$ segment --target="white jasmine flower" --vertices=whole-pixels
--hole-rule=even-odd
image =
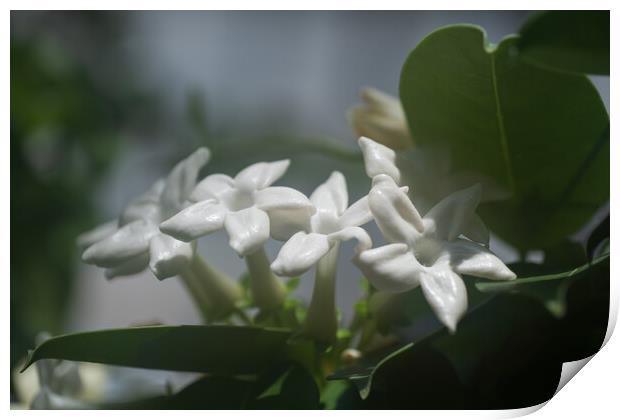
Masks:
[[[98,239],[84,251],[82,257],[84,261],[105,268],[107,278],[138,273],[148,266],[159,280],[179,275],[193,298],[207,320],[229,314],[235,307],[235,302],[240,299],[242,294],[240,286],[223,273],[211,267],[195,253],[195,243],[178,240],[160,231],[159,224],[185,207],[188,203],[188,198],[194,189],[199,171],[208,162],[210,154],[207,148],[200,148],[187,158],[177,164],[166,178],[157,181],[148,191],[131,202],[118,219],[118,227],[109,235],[111,225],[107,224],[83,235],[78,240],[78,244],[87,244]]]
[[[398,185],[417,179],[429,180],[430,176],[426,172],[438,171],[439,162],[433,160],[435,165],[431,167],[423,166],[424,170],[420,170],[414,173],[411,168],[421,166],[423,162],[416,161],[408,162],[401,171],[402,152],[398,154],[393,150],[366,137],[360,137],[358,143],[363,154],[366,173],[371,178],[382,174],[389,175]],[[433,205],[427,205],[430,196],[435,197],[442,191],[449,191],[440,197],[442,198],[457,190],[454,188],[462,182],[457,182],[444,171],[437,176],[439,184],[416,187],[416,184],[411,184],[413,197],[425,203],[422,208],[428,211]],[[488,245],[489,241],[489,231],[478,215],[473,214],[471,218],[465,222],[462,233],[471,240]],[[462,177],[462,181],[470,180],[469,186],[475,184],[479,177]],[[422,197],[415,192],[420,189],[429,192]],[[439,201],[431,198],[430,202],[434,205]],[[464,184],[459,190],[466,186]]]
[[[193,204],[161,223],[160,230],[182,241],[190,241],[223,228],[227,231],[230,239],[230,246],[241,256],[246,256],[254,253],[260,249],[270,236],[278,240],[286,240],[294,233],[307,227],[311,216],[315,212],[315,208],[307,197],[295,189],[271,185],[283,175],[290,164],[289,159],[267,163],[263,162],[254,164],[239,172],[234,179],[222,174],[209,175],[197,185],[190,197]]]
[[[228,232],[230,246],[241,256],[245,258],[250,274],[250,288],[254,302],[262,311],[270,311],[276,309],[283,303],[286,292],[281,280],[275,276],[271,270],[263,245],[270,236],[277,240],[286,240],[297,231],[308,228],[311,216],[317,211],[308,198],[300,192],[291,188],[271,185],[283,175],[290,164],[289,159],[267,163],[262,162],[251,165],[240,172],[234,178],[221,174],[210,175],[198,184],[189,198],[194,203],[159,225],[161,231],[183,241],[190,241],[223,228]]]
[[[396,149],[405,149],[413,147],[413,142],[408,127],[404,111],[399,99],[373,88],[366,88],[361,91],[360,96],[364,103],[354,107],[349,111],[348,116],[349,122],[353,129],[356,135],[370,137],[389,147]]]
[[[370,238],[366,232],[357,226],[365,224],[372,220],[372,215],[369,210],[367,196],[362,198],[348,208],[348,195],[345,177],[339,172],[333,172],[326,182],[319,186],[309,198],[318,211],[311,217],[308,232],[301,231],[294,234],[282,247],[277,257],[271,265],[272,270],[277,274],[291,277],[300,275],[307,271],[335,245],[344,240],[354,238],[359,241],[358,249],[360,252],[371,247],[372,243]]]
[[[199,170],[208,162],[210,154],[207,148],[201,148],[176,165],[166,179],[159,180],[146,192],[131,202],[118,219],[116,228],[109,222],[79,237],[78,245],[87,246],[81,257],[87,262],[106,268],[106,276],[110,278],[117,276],[137,273],[149,266],[158,279],[163,279],[180,274],[194,257],[194,246],[159,232],[159,222],[174,214],[182,208],[194,187]]]
[[[304,334],[324,343],[332,343],[335,339],[338,326],[335,297],[336,270],[340,241],[356,238],[358,242],[357,252],[372,248],[371,237],[360,226],[373,219],[368,206],[367,196],[362,198],[349,207],[346,180],[340,172],[333,172],[326,182],[319,186],[309,198],[318,211],[311,218],[308,232],[301,231],[292,236],[283,246],[271,267],[275,273],[286,276],[300,275],[316,264],[316,275],[313,293],[304,323]]]
[[[480,200],[481,189],[479,185],[455,192],[438,203],[422,218],[406,194],[400,190],[392,178],[384,174],[373,177],[373,186],[368,196],[370,210],[383,235],[390,244],[362,252],[354,262],[377,289],[390,292],[402,292],[421,286],[425,297],[440,321],[454,333],[458,321],[467,310],[467,294],[461,275],[469,275],[498,280],[510,280],[517,277],[499,258],[482,245],[460,237],[471,219]]]

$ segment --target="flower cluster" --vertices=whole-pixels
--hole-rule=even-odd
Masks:
[[[237,284],[199,258],[196,252],[196,239],[222,229],[228,233],[230,246],[246,261],[250,277],[250,290],[253,305],[264,312],[276,310],[283,304],[286,292],[280,277],[298,276],[317,266],[313,295],[304,323],[304,332],[319,341],[331,342],[335,339],[338,326],[335,298],[336,269],[340,243],[352,239],[358,241],[353,262],[378,291],[404,292],[419,286],[439,320],[451,331],[455,331],[458,322],[467,310],[467,293],[461,274],[499,280],[511,280],[516,276],[488,249],[489,233],[475,211],[480,201],[482,188],[477,184],[451,194],[437,203],[422,217],[408,195],[409,187],[401,184],[403,178],[393,149],[363,136],[358,141],[363,154],[366,173],[372,181],[369,193],[350,205],[345,176],[336,171],[308,197],[293,188],[273,185],[283,176],[290,164],[288,160],[256,163],[244,169],[233,178],[223,174],[211,174],[198,182],[198,173],[209,159],[209,152],[203,147],[177,165],[166,178],[156,182],[150,190],[132,202],[115,222],[106,224],[79,238],[85,261],[105,268],[108,277],[131,274],[149,267],[158,279],[179,276],[183,277],[199,305],[218,308],[217,315],[224,316],[239,308],[240,293]],[[370,90],[366,96],[374,122],[371,128],[405,139],[400,110],[390,99]],[[388,244],[374,248],[371,237],[362,226],[372,221],[376,223]],[[262,247],[269,238],[284,242],[275,260],[269,261]]]

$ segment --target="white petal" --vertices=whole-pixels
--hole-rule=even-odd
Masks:
[[[400,171],[396,165],[396,153],[391,149],[366,137],[360,137],[358,143],[362,151],[364,159],[366,173],[371,179],[377,175],[384,174],[393,178],[396,183],[400,182],[401,176]]]
[[[389,242],[412,243],[417,238],[424,229],[422,219],[406,193],[399,189],[391,178],[385,175],[380,175],[373,178],[373,186],[368,195],[368,201],[371,212],[378,226],[385,237]]]
[[[187,201],[195,187],[199,171],[210,160],[210,153],[207,148],[201,147],[174,167],[166,179],[166,184],[161,196],[161,204],[163,213],[163,217],[168,217],[174,214],[183,208],[183,204]]]
[[[339,219],[339,224],[343,227],[361,226],[371,221],[373,217],[369,207],[368,201],[368,197],[365,196],[358,200],[350,206],[344,211]]]
[[[463,281],[458,274],[454,273],[449,267],[444,266],[441,268],[432,268],[424,273],[420,277],[420,282],[425,298],[440,321],[453,333],[456,329],[456,325],[467,309],[467,292]]]
[[[307,209],[311,214],[315,212],[313,203],[302,193],[292,188],[286,187],[268,187],[256,192],[254,196],[255,205],[259,208],[266,211],[275,210],[284,210]]]
[[[464,228],[475,215],[475,210],[480,201],[481,193],[481,186],[477,184],[472,187],[454,192],[434,206],[424,217],[424,225],[425,233],[444,240],[451,241],[455,239],[463,232]]]
[[[214,174],[206,177],[199,183],[196,186],[191,194],[190,193],[189,201],[196,202],[212,199],[219,199],[222,194],[230,190],[234,187],[234,180],[229,176],[222,174]]]
[[[170,236],[163,234],[152,237],[150,244],[150,268],[156,277],[160,280],[181,274],[186,269],[193,259],[194,253],[194,248],[193,244],[179,241]]]
[[[148,191],[139,196],[130,202],[119,217],[119,225],[122,226],[128,224],[137,220],[148,221],[152,223],[157,223],[161,220],[160,211],[160,197],[165,185],[164,180],[160,179],[153,184]]]
[[[310,200],[317,209],[317,212],[321,213],[325,212],[336,217],[340,215],[346,210],[348,203],[348,195],[346,181],[345,177],[339,172],[335,170],[325,182],[315,189],[310,198]]]
[[[391,292],[403,292],[409,290],[418,286],[420,275],[424,269],[418,262],[405,244],[392,244],[361,252],[354,260],[355,264],[362,272],[375,288],[379,290]]]
[[[87,248],[82,255],[82,258],[85,262],[103,267],[112,267],[117,265],[148,250],[150,240],[154,235],[158,234],[158,230],[155,225],[141,221],[136,221],[122,227],[113,234]]]
[[[78,236],[76,240],[77,245],[79,249],[83,252],[87,248],[93,244],[104,239],[114,233],[118,228],[118,222],[115,218],[114,220],[104,223],[89,231],[83,233]]]
[[[516,278],[516,275],[494,254],[486,248],[470,241],[460,239],[452,242],[446,245],[446,252],[453,270],[461,274],[470,275],[495,280],[511,280]]]
[[[316,210],[313,204],[305,195],[298,191],[287,187],[269,187],[258,191],[254,195],[254,199],[257,207],[267,212],[270,222],[270,233],[273,238],[278,240],[285,241],[289,239],[293,234],[301,230],[308,230],[311,217],[315,214]]]
[[[462,234],[471,240],[488,246],[490,239],[490,233],[482,219],[475,213],[463,227]]]
[[[131,258],[116,266],[105,269],[104,274],[107,279],[113,279],[117,277],[133,275],[141,272],[147,268],[150,260],[150,254],[148,251],[136,256]]]
[[[235,178],[235,186],[243,190],[248,191],[263,189],[269,186],[282,176],[286,171],[290,163],[289,159],[271,162],[260,162],[249,166],[237,174]]]
[[[372,240],[367,232],[363,229],[359,227],[354,226],[348,227],[327,235],[329,242],[340,241],[345,241],[353,239],[356,239],[358,243],[356,247],[355,252],[358,254],[371,248],[372,248]]]
[[[160,231],[179,240],[187,242],[191,241],[220,229],[224,226],[225,217],[228,211],[225,207],[214,200],[205,200],[192,205],[186,208],[159,225]]]
[[[271,265],[271,269],[276,274],[289,277],[298,276],[310,269],[317,261],[329,251],[330,245],[326,235],[313,233],[297,232],[284,244],[276,258]]]
[[[259,249],[269,238],[270,225],[268,216],[264,211],[255,207],[251,207],[235,212],[229,213],[226,217],[224,225],[230,239],[230,245],[241,257],[252,253]]]

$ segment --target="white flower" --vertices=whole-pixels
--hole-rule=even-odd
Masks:
[[[208,176],[196,186],[190,197],[193,204],[161,223],[160,230],[182,241],[190,241],[223,228],[227,231],[230,239],[230,245],[241,257],[256,253],[271,235],[276,240],[287,240],[293,233],[308,227],[311,215],[315,213],[315,208],[305,195],[291,188],[271,185],[283,175],[290,164],[289,159],[280,161],[256,163],[239,172],[234,179],[226,175],[218,174]]]
[[[370,210],[383,235],[390,244],[363,252],[356,258],[355,263],[377,289],[390,292],[402,292],[421,286],[424,296],[441,322],[454,332],[457,323],[467,310],[467,294],[461,275],[469,275],[498,280],[510,280],[516,277],[499,258],[482,245],[460,237],[475,215],[475,210],[480,200],[481,189],[479,185],[453,193],[438,203],[422,219],[406,194],[400,190],[392,178],[384,174],[373,177],[373,186],[368,196]]]
[[[300,275],[309,269],[335,245],[344,240],[354,238],[359,241],[358,250],[360,252],[371,247],[372,243],[368,234],[358,226],[365,224],[372,220],[372,216],[368,207],[368,201],[366,196],[357,201],[349,207],[346,181],[343,175],[337,171],[332,173],[328,180],[317,188],[310,198],[317,211],[311,218],[308,232],[301,231],[294,234],[282,247],[277,257],[271,265],[272,270],[277,274],[291,277]]]
[[[368,204],[367,196],[362,198],[349,207],[346,180],[340,172],[333,172],[329,178],[314,191],[310,198],[316,209],[316,213],[312,216],[307,231],[296,232],[282,247],[277,257],[271,265],[271,269],[277,274],[291,277],[302,274],[316,264],[316,277],[311,302],[304,323],[304,334],[324,343],[331,343],[335,340],[338,325],[335,296],[336,269],[340,241],[356,238],[358,242],[357,253],[372,247],[371,239],[365,230],[359,227],[372,219]]]
[[[450,151],[446,147],[434,145],[417,145],[409,150],[396,152],[388,147],[366,137],[362,137],[357,141],[363,153],[366,173],[371,178],[379,174],[386,174],[390,176],[400,185],[408,185],[411,189],[411,198],[416,202],[416,207],[422,211],[426,211],[443,198],[456,191],[478,183],[482,185],[483,191],[481,202],[504,200],[510,197],[510,193],[491,178],[482,174],[472,171],[455,170],[452,165]]]
[[[366,88],[361,91],[360,95],[364,104],[353,107],[348,114],[349,122],[357,136],[366,136],[375,139],[381,143],[396,149],[402,149],[411,148],[413,144],[407,123],[404,111],[399,99],[373,88]]]
[[[358,140],[358,144],[362,152],[364,160],[366,174],[372,179],[377,175],[385,174],[393,178],[396,183],[400,183],[401,177],[401,172],[396,163],[397,156],[395,151],[386,146],[366,137],[360,137]]]
[[[194,257],[194,245],[179,241],[159,231],[159,223],[182,209],[194,187],[200,169],[208,162],[210,154],[207,148],[200,148],[187,158],[176,165],[165,180],[161,178],[145,193],[133,200],[123,212],[114,226],[114,222],[109,222],[78,237],[78,245],[85,248],[82,257],[84,261],[106,268],[106,277],[111,278],[117,276],[137,273],[149,266],[157,278],[162,279],[178,275]]]
[[[416,176],[410,176],[404,175],[397,158],[403,154],[397,155],[395,151],[366,137],[360,137],[358,142],[363,154],[366,173],[371,178],[383,174],[387,175],[393,179],[397,184],[402,185],[405,178],[407,182],[413,179],[420,179],[421,177],[416,171]],[[478,215],[474,214],[463,226],[463,235],[474,241],[488,245],[489,241],[489,233],[485,225]],[[411,195],[420,200],[427,202],[430,196],[437,197],[438,191],[429,192],[429,194],[425,194],[426,199],[420,198],[416,191],[421,188],[411,184],[413,190]],[[454,192],[456,183],[452,182],[448,193]],[[420,162],[409,162],[408,168],[415,166]],[[433,186],[422,187],[427,191],[433,191]],[[429,210],[432,206],[422,205],[423,210]],[[479,178],[473,177],[466,177],[462,179],[476,180]],[[435,184],[434,188],[442,191],[446,191]],[[438,178],[447,178],[448,174],[444,174]],[[432,205],[436,204],[439,201],[432,199]],[[427,173],[423,179],[427,180],[429,177]],[[432,169],[426,170],[417,172],[428,172]],[[466,185],[472,185],[477,182],[472,182]],[[450,194],[445,194],[440,197],[444,197]],[[433,169],[437,172],[437,167]]]

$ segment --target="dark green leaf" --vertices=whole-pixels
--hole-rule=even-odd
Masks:
[[[61,359],[165,370],[185,371],[227,375],[234,374],[253,374],[259,372],[275,363],[287,359],[290,348],[287,342],[291,334],[289,330],[230,326],[153,326],[147,327],[95,331],[58,336],[48,340],[31,352],[23,370],[39,359]]]
[[[512,271],[516,273],[519,278],[527,278],[536,277],[550,273],[558,273],[566,271],[572,271],[572,268],[581,264],[586,264],[588,260],[585,253],[583,246],[575,242],[566,240],[554,246],[544,250],[544,263],[540,264],[523,262],[509,265]],[[518,292],[532,297],[540,301],[552,315],[559,318],[564,316],[566,312],[566,300],[569,287],[578,276],[569,276],[553,282],[531,283],[522,285],[518,287]],[[483,294],[488,296],[488,292]]]
[[[594,255],[597,249],[605,240],[610,238],[610,215],[608,214],[606,218],[597,226],[591,234],[588,239],[586,248],[588,256],[591,259]]]
[[[320,408],[320,394],[312,375],[300,366],[293,366],[277,379],[275,383],[247,408],[256,409],[316,409]]]
[[[337,408],[338,401],[343,394],[350,386],[349,381],[342,380],[340,381],[334,380],[328,382],[323,390],[321,397],[321,402],[324,406],[324,408],[329,410]]]
[[[105,403],[97,407],[98,409],[115,410],[119,409],[124,410],[137,409],[141,410],[184,409],[243,409],[253,396],[255,384],[253,381],[228,377],[212,376],[205,376],[195,381],[182,389],[176,394],[155,397],[126,402],[114,403]]]
[[[353,366],[344,368],[336,372],[328,377],[329,380],[340,380],[347,379],[355,385],[363,399],[367,398],[370,392],[374,375],[379,368],[393,358],[413,347],[413,342],[405,345],[400,344],[372,353],[365,355],[364,358]]]
[[[535,15],[521,28],[521,38],[518,44],[521,55],[529,62],[549,69],[572,72],[595,74],[609,74],[610,62],[610,16],[609,11],[603,10],[579,11],[553,11],[543,12]]]
[[[485,222],[503,238],[521,249],[543,248],[557,242],[579,229],[609,197],[609,140],[604,134],[608,127],[608,116],[596,90],[587,77],[549,71],[524,63],[516,52],[516,37],[505,38],[497,47],[487,43],[482,28],[466,25],[456,25],[437,30],[426,37],[409,55],[401,74],[400,94],[413,138],[420,150],[431,147],[449,150],[453,173],[468,179],[475,172],[505,192],[509,198],[481,204],[479,212]]]

